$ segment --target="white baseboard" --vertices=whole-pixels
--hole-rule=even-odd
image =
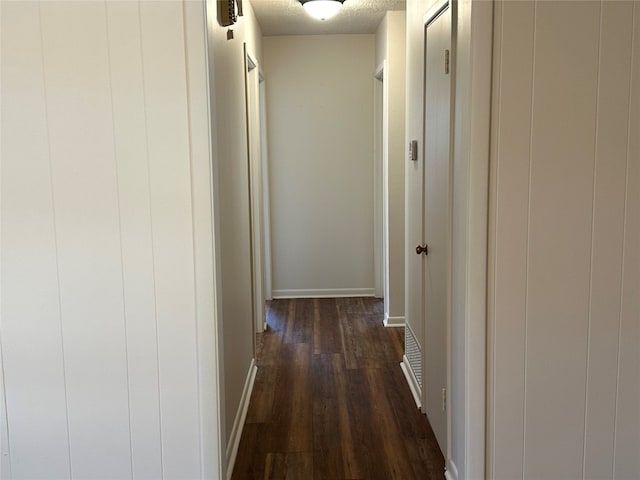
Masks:
[[[272,290],[273,299],[309,298],[325,298],[348,297],[374,297],[374,288],[351,288],[349,289],[296,289]]]
[[[388,317],[385,317],[383,324],[385,327],[404,327],[405,325],[405,317],[403,316],[392,316]]]
[[[418,409],[421,409],[421,390],[415,377],[412,371],[408,360],[406,356],[403,356],[403,362],[399,363],[406,379],[415,402]]]
[[[458,470],[454,462],[449,458],[448,458],[446,463],[445,474],[445,479],[448,480],[458,480]]]
[[[255,359],[252,359],[247,375],[244,386],[240,403],[234,421],[233,426],[226,451],[227,469],[226,476],[227,480],[231,479],[239,445],[244,425],[246,418],[257,370]]]

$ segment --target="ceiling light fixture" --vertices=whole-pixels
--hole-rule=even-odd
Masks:
[[[345,0],[299,0],[309,15],[320,20],[325,20],[330,18],[337,14]]]

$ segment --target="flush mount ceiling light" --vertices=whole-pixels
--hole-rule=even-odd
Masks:
[[[337,14],[345,0],[299,0],[309,15],[320,20],[325,20],[330,18]]]

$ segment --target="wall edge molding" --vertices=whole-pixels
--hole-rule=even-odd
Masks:
[[[252,358],[247,374],[239,407],[235,417],[233,426],[226,451],[227,468],[226,473],[226,479],[229,480],[231,479],[239,445],[246,417],[253,388],[257,371],[257,366],[254,359]]]

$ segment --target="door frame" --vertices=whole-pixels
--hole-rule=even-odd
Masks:
[[[386,59],[376,68],[374,75],[374,207],[374,289],[376,297],[382,297],[384,304],[384,323],[386,327],[389,316],[389,210],[388,185],[388,170],[389,98],[388,84],[385,80],[385,76],[388,69],[388,63]]]
[[[462,104],[466,107],[466,119],[461,137],[455,138],[454,154],[466,160],[468,166],[466,235],[466,277],[464,361],[466,397],[464,406],[465,414],[464,426],[465,478],[486,478],[487,365],[488,277],[489,199],[492,74],[493,76],[493,16],[494,0],[469,4],[468,23],[456,25],[456,55],[459,60],[463,55],[469,59],[456,68],[456,79],[463,79],[462,93],[457,97],[455,115],[462,118]]]
[[[252,321],[254,334],[263,332],[265,323],[265,248],[264,243],[265,235],[263,194],[262,147],[263,138],[261,123],[260,88],[260,77],[265,78],[260,72],[260,68],[255,56],[249,53],[246,42],[243,45],[244,58],[245,94],[246,113],[249,190],[250,235],[250,260],[252,267],[251,275],[252,287]],[[254,356],[255,354],[255,340],[254,342]]]
[[[464,250],[464,291],[462,327],[463,337],[458,339],[451,333],[448,340],[447,407],[448,439],[445,454],[447,480],[462,478],[485,478],[487,449],[486,438],[487,398],[487,297],[489,193],[489,180],[493,37],[493,0],[485,2],[461,2],[457,0],[441,0],[434,4],[423,17],[423,28],[449,4],[452,9],[452,90],[451,141],[453,166],[466,174],[461,198],[453,197],[455,210],[457,201],[463,205],[464,234],[462,239]],[[454,360],[461,364],[464,388],[461,410],[454,413],[464,415],[462,422],[463,439],[456,439],[456,451],[463,451],[462,458],[454,458],[452,439],[452,385]],[[455,359],[453,345],[457,342],[464,357]]]

